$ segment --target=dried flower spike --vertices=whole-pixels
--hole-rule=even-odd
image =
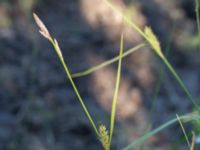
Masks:
[[[34,13],[33,12],[33,16],[37,24],[40,29],[39,31],[43,36],[49,40],[51,40],[51,36],[50,36],[49,32],[44,24],[38,16]]]

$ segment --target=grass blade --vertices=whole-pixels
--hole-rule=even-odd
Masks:
[[[158,77],[159,75],[158,82],[156,84],[155,88],[155,92],[154,92],[152,100],[152,106],[151,106],[149,114],[147,118],[148,118],[148,119],[147,123],[145,127],[144,134],[148,133],[152,126],[152,121],[151,121],[156,108],[155,105],[156,107],[156,101],[160,91],[161,85],[161,84],[164,80],[164,65],[163,63],[159,69],[159,73]],[[172,40],[172,36],[174,32],[176,25],[175,27],[175,23],[172,28],[172,30],[167,42],[166,49],[165,47],[165,52],[164,52],[166,57],[168,57],[170,48],[171,46]],[[141,150],[143,149],[143,146],[141,146]]]
[[[198,36],[200,39],[200,25],[199,12],[199,0],[195,0],[195,9],[196,19],[198,32]]]
[[[136,140],[121,150],[133,150],[135,146],[136,146],[141,144],[149,138],[161,131],[170,126],[178,121],[178,120],[179,119],[175,118],[171,120],[162,125],[148,133]],[[185,122],[187,122],[197,119],[199,120],[200,118],[200,116],[196,114],[186,114],[188,115],[184,115],[179,117],[180,119],[181,120]]]
[[[123,48],[123,35],[121,36],[120,49],[119,60],[118,65],[117,76],[115,88],[113,99],[112,106],[111,114],[110,123],[110,134],[109,141],[111,142],[109,142],[111,146],[111,143],[114,129],[115,119],[116,109],[118,96],[119,90],[120,77],[121,73],[121,64],[122,60]]]
[[[181,79],[172,66],[164,56],[162,59],[165,64],[168,68],[172,74],[178,82],[181,87],[186,94],[188,98],[192,103],[194,107],[198,110],[199,110],[199,107],[195,101],[190,93],[187,89],[185,85]]]
[[[100,64],[89,69],[82,72],[72,74],[72,76],[71,74],[72,78],[76,78],[88,75],[94,72],[95,71],[96,71],[115,62],[119,60],[120,56],[117,56],[113,58]],[[130,49],[123,53],[122,58],[123,58],[140,49],[141,48],[145,47],[147,45],[145,44],[141,44],[137,45],[137,46]]]
[[[190,148],[190,150],[194,150],[195,144],[195,139],[196,137],[194,132],[192,130],[192,142]]]
[[[190,147],[191,147],[188,136],[187,135],[184,127],[181,121],[179,116],[176,114],[177,119],[180,125],[184,135],[187,143],[190,149]]]

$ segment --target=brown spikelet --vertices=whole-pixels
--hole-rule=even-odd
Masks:
[[[40,29],[39,31],[43,36],[49,40],[51,40],[51,37],[48,30],[44,24],[38,16],[34,13],[33,12],[33,16],[37,24]]]

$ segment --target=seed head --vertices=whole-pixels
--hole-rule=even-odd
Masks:
[[[51,37],[48,30],[44,24],[38,16],[34,13],[33,12],[33,16],[35,20],[35,21],[40,29],[39,31],[43,36],[49,40],[51,40]]]

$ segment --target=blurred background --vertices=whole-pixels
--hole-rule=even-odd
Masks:
[[[122,18],[114,12],[101,0],[0,0],[0,150],[85,150],[102,150],[101,145],[97,139],[85,115],[58,59],[51,45],[39,33],[32,16],[33,11],[42,19],[52,34],[59,42],[65,59],[72,73],[82,71],[118,55],[119,51],[120,36],[123,31],[125,41],[124,46],[125,50],[144,42],[140,36],[124,22]],[[192,111],[192,105],[168,70],[148,46],[123,59],[122,73],[117,111],[117,118],[112,147],[117,150],[122,148],[131,142],[174,117],[176,113],[180,115]],[[198,48],[200,44],[198,37],[193,1],[183,0],[113,0],[113,2],[141,28],[147,25],[151,27],[158,37],[169,60],[178,72],[194,98],[199,101],[200,93],[200,52]],[[117,64],[116,63],[84,77],[76,78],[75,82],[88,108],[98,125],[102,123],[108,127],[112,100],[115,84]],[[155,150],[188,149],[179,124],[177,124],[148,139],[143,145],[135,148],[139,150]]]

